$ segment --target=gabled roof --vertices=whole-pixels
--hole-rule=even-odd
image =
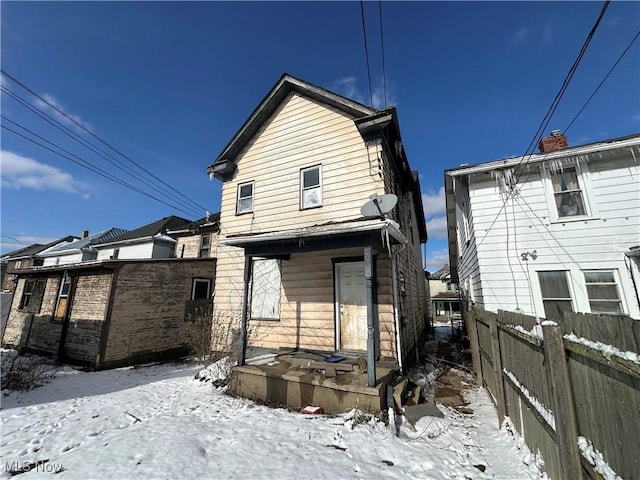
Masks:
[[[89,247],[98,243],[103,243],[118,236],[128,232],[129,231],[115,227],[97,233],[80,240],[54,248],[43,254],[43,256],[53,256],[59,254],[64,254],[73,251]]]
[[[220,169],[213,168],[226,161],[233,162],[238,154],[254,136],[266,120],[272,115],[283,100],[293,91],[322,103],[329,105],[356,118],[374,114],[376,110],[337,94],[329,91],[305,81],[296,78],[285,73],[271,90],[264,98],[212,164],[207,169],[207,174],[215,174]]]
[[[25,247],[19,249],[8,253],[2,256],[2,260],[10,260],[14,259],[27,258],[37,254],[60,243],[66,242],[70,242],[78,238],[70,235],[53,241],[46,244],[35,244]]]
[[[151,237],[157,235],[163,235],[169,230],[181,228],[190,223],[189,220],[176,216],[169,216],[117,236],[94,243],[95,246],[107,243],[112,244],[131,240]]]
[[[445,279],[450,276],[450,268],[448,264],[445,264],[442,268],[435,272],[430,275],[429,279],[432,280],[440,280]]]

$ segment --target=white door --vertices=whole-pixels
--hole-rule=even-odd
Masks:
[[[364,272],[364,262],[345,262],[336,264],[337,306],[337,320],[338,348],[342,350],[357,351],[366,351],[367,345],[367,318],[366,295]]]

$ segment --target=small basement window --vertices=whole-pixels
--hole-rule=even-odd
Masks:
[[[238,184],[237,197],[237,204],[236,213],[238,214],[249,213],[253,211],[254,182],[245,182],[247,183]]]
[[[300,209],[305,209],[319,207],[323,206],[322,205],[321,165],[307,168],[301,170],[300,185]]]

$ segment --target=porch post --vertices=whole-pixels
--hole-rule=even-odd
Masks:
[[[376,359],[375,352],[375,324],[373,302],[373,279],[372,256],[372,251],[371,246],[365,246],[364,251],[364,268],[367,310],[367,364],[368,386],[372,387],[376,385],[376,367],[375,363]]]
[[[238,365],[245,365],[246,356],[247,340],[248,307],[249,284],[251,272],[251,257],[245,253],[244,271],[243,282],[243,286],[242,309],[241,318],[240,335],[237,355],[238,355],[237,361]]]

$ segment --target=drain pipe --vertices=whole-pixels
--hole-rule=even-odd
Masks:
[[[397,278],[396,257],[396,253],[392,253],[391,256],[392,278],[393,300],[393,311],[395,327],[396,344],[396,348],[399,366],[401,373],[404,373],[403,366],[401,342],[400,322],[398,308],[398,285]]]

